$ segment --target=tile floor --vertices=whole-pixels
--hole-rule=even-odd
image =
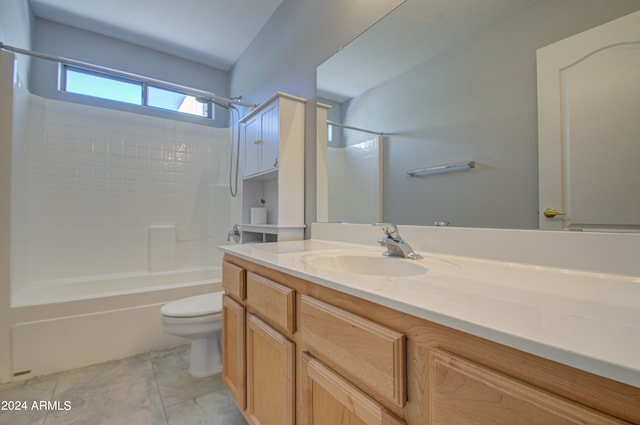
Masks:
[[[91,366],[23,381],[0,385],[0,425],[200,425],[247,425],[225,389],[220,374],[205,378],[194,378],[188,372],[189,344],[144,354],[121,360]],[[33,401],[37,407],[41,401],[59,402],[60,410],[38,410],[34,408]],[[1,410],[13,407],[7,403],[17,401],[26,405],[27,410]]]

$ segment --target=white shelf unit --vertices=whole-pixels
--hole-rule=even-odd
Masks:
[[[279,92],[240,120],[242,127],[241,149],[242,163],[242,242],[263,242],[304,239],[304,156],[305,112],[306,100],[298,97]],[[267,209],[267,224],[250,224],[251,208],[260,206],[263,198]]]

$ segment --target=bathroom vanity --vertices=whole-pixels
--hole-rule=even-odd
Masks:
[[[425,256],[424,262],[382,257],[381,250],[371,246],[329,241],[309,240],[273,244],[224,246],[223,285],[226,292],[223,305],[223,379],[238,406],[250,424],[452,424],[609,424],[640,423],[640,368],[613,358],[611,369],[606,358],[596,359],[531,336],[552,332],[531,328],[527,310],[539,295],[547,303],[564,302],[570,311],[578,301],[530,290],[525,285],[502,286],[501,267],[519,283],[531,270],[514,265],[445,255]],[[500,317],[505,327],[492,325],[492,317]],[[554,318],[541,316],[539,327]],[[383,270],[390,270],[397,275],[383,276]],[[622,383],[617,374],[626,376]]]

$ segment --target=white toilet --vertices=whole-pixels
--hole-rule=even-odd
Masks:
[[[171,302],[161,307],[161,320],[166,333],[191,339],[191,358],[189,372],[195,377],[204,377],[218,373],[222,371],[221,352],[222,306],[222,291],[185,298]]]

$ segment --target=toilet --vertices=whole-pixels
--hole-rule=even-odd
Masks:
[[[194,377],[206,377],[222,371],[221,352],[222,308],[222,291],[180,299],[169,303],[161,307],[161,320],[165,332],[186,338],[191,339],[191,355],[189,371]]]

